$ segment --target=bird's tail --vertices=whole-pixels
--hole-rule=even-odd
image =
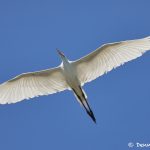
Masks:
[[[71,90],[73,90],[75,95],[79,101],[80,103],[85,109],[87,113],[92,119],[96,124],[96,119],[93,112],[92,111],[87,101],[87,97],[85,93],[81,87],[79,87],[80,89],[81,94],[79,94],[73,89]]]

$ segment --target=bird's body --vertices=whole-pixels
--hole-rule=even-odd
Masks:
[[[78,78],[75,66],[74,65],[73,66],[71,62],[66,59],[65,58],[62,65],[62,69],[67,83],[74,93],[74,94],[76,97],[78,101],[85,109],[88,114],[92,119],[95,123],[96,121],[96,120],[92,111],[87,101],[87,97],[84,91],[81,86],[81,84]]]
[[[62,68],[66,81],[68,84],[70,88],[76,87],[80,85],[80,83],[77,77],[77,72],[76,74],[75,68],[72,64],[72,63],[67,60],[65,60],[62,65]]]
[[[88,114],[95,123],[96,120],[87,100],[87,97],[82,87],[85,83],[89,82],[119,66],[129,61],[141,56],[146,51],[150,50],[150,37],[146,37],[146,38],[134,40],[124,41],[113,43],[109,43],[102,46],[97,49],[93,52],[78,60],[72,62],[68,60],[64,54],[58,50],[58,52],[62,60],[62,64],[55,68],[40,71],[36,72],[25,73],[18,76],[0,85],[0,104],[6,104],[15,103],[20,101],[26,99],[32,98],[38,96],[52,94],[58,92],[63,91],[67,89],[73,91],[78,101],[85,109]]]

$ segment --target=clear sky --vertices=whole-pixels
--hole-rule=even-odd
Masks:
[[[39,150],[43,149],[48,150],[83,150],[128,150],[128,142],[150,143],[150,118],[150,52],[147,52],[143,57],[128,63],[121,67],[84,86],[84,88],[88,96],[89,102],[97,120],[96,126],[77,102],[74,96],[69,90],[61,93],[37,98],[10,105],[0,105],[0,150]],[[142,38],[150,35],[150,0],[127,0],[123,1],[119,0],[77,0],[75,1],[65,0],[0,0],[0,81],[1,83],[23,72],[35,71],[54,67],[60,64],[60,59],[56,52],[56,48],[61,49],[71,61],[79,58],[92,51],[104,43],[131,39]]]

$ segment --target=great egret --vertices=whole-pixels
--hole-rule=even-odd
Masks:
[[[15,103],[20,101],[26,99],[32,98],[38,96],[51,94],[62,91],[68,89],[73,91],[78,101],[85,109],[88,114],[96,124],[96,120],[92,111],[87,101],[87,97],[82,87],[85,83],[89,82],[119,66],[129,61],[141,56],[143,53],[150,49],[150,37],[147,37],[142,39],[124,41],[113,43],[104,44],[93,52],[76,61],[69,61],[66,57],[62,52],[58,50],[58,53],[62,61],[61,65],[55,68],[34,72],[24,73],[0,85],[0,104],[6,104]]]

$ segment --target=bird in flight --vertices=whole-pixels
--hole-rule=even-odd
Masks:
[[[21,74],[10,80],[1,84],[0,85],[0,104],[13,103],[39,96],[52,94],[58,92],[66,90],[72,90],[77,100],[83,107],[94,122],[96,123],[96,120],[87,100],[87,97],[82,87],[86,83],[91,81],[99,77],[117,67],[129,61],[141,56],[146,51],[150,50],[150,36],[142,39],[131,40],[105,44],[95,50],[91,53],[75,61],[69,61],[65,55],[59,50],[57,50],[60,57],[62,61],[61,65],[55,68],[34,72],[25,73]]]

